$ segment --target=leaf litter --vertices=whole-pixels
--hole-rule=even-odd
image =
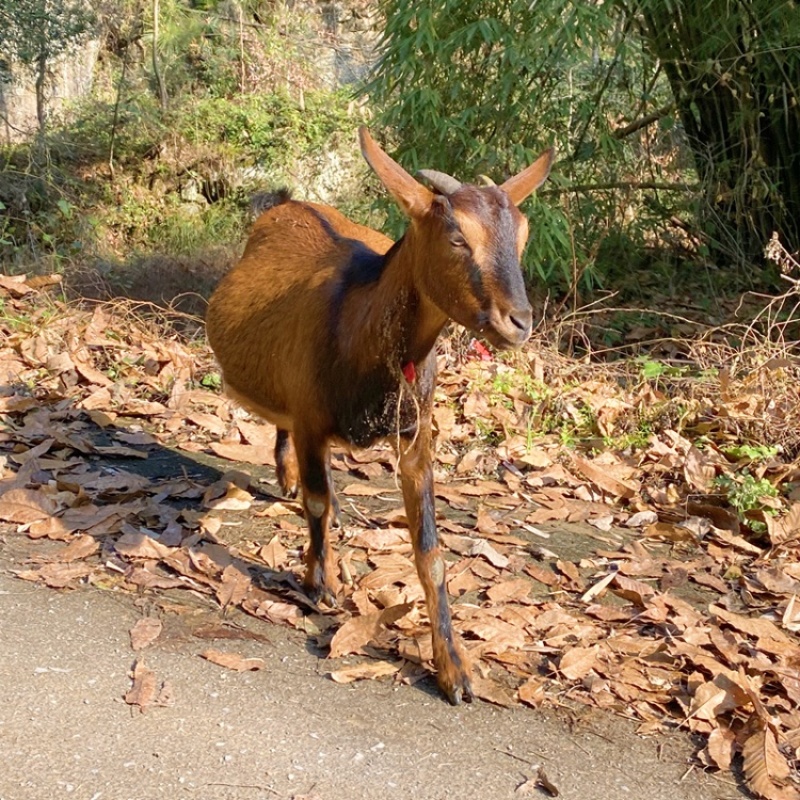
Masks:
[[[798,800],[800,732],[800,465],[775,449],[754,458],[757,434],[777,429],[786,455],[800,451],[781,399],[766,403],[759,390],[798,378],[795,362],[724,373],[715,386],[702,385],[673,400],[649,383],[627,384],[614,375],[552,355],[551,394],[544,399],[522,375],[546,375],[542,352],[523,353],[514,364],[482,357],[455,358],[444,345],[435,415],[438,522],[447,559],[454,623],[475,665],[476,694],[498,705],[578,702],[639,720],[642,734],[684,728],[704,738],[696,758],[706,767],[727,771],[740,764],[749,791],[768,800]],[[66,590],[86,583],[135,592],[184,591],[267,621],[300,629],[330,651],[330,677],[337,682],[376,679],[415,683],[432,668],[430,633],[388,447],[333,454],[345,519],[338,547],[342,567],[340,609],[322,612],[300,590],[306,534],[298,503],[275,497],[275,479],[259,468],[273,463],[274,430],[231,406],[213,387],[214,361],[204,341],[177,334],[167,321],[147,319],[128,304],[81,306],[63,303],[16,277],[0,284],[0,366],[5,381],[0,389],[0,522],[34,542],[61,542],[15,572],[19,578]],[[237,468],[214,481],[186,472],[151,478],[136,467],[167,449],[231,460]],[[638,443],[579,450],[564,434],[589,417],[606,441],[625,433],[633,419],[656,421]],[[125,701],[141,711],[173,702],[172,691],[139,659]],[[131,629],[132,648],[140,652],[159,638],[162,622],[147,616]],[[261,669],[263,661],[207,648],[202,657],[232,670]],[[531,429],[550,415],[563,423],[561,429],[531,438]],[[673,421],[670,408],[692,408],[692,423]],[[520,787],[520,794],[537,785],[556,796],[540,775]],[[220,638],[248,638],[220,624]],[[233,545],[226,533],[240,526],[246,531]],[[590,542],[578,553],[569,536]]]

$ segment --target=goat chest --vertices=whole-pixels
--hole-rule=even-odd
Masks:
[[[328,386],[335,387],[328,397],[334,419],[334,436],[358,447],[367,447],[378,439],[415,435],[421,414],[428,413],[433,392],[436,370],[435,358],[429,356],[423,363],[415,366],[415,379],[412,384],[404,377],[400,366],[381,365],[359,376],[344,367],[338,375],[334,374]]]

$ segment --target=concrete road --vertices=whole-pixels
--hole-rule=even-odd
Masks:
[[[160,798],[255,800],[270,798],[329,800],[478,800],[552,796],[527,781],[542,767],[562,798],[580,800],[731,800],[742,796],[728,776],[712,777],[689,767],[693,745],[681,734],[642,739],[626,721],[601,712],[501,709],[481,702],[453,709],[437,696],[432,681],[402,688],[385,681],[339,686],[324,676],[325,666],[298,632],[253,621],[270,640],[210,643],[168,626],[159,642],[137,655],[173,688],[174,704],[140,713],[123,702],[135,654],[127,633],[142,613],[132,595],[90,588],[65,593],[21,581],[9,572],[20,565],[0,536],[0,800],[153,800]],[[267,660],[264,670],[239,674],[213,665],[197,655],[211,645]]]

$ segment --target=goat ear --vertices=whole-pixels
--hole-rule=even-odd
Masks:
[[[361,150],[365,159],[385,187],[395,199],[407,215],[412,217],[421,216],[429,209],[434,197],[433,193],[417,181],[379,147],[370,135],[366,127],[359,127],[359,135]]]
[[[545,181],[549,174],[554,158],[554,148],[550,148],[543,153],[534,163],[502,184],[499,188],[505,191],[513,203],[518,206]]]

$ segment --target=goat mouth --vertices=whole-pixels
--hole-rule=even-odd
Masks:
[[[501,350],[507,350],[516,349],[524,345],[530,337],[532,330],[532,316],[530,308],[521,310],[517,313],[513,312],[508,314],[491,313],[489,317],[489,323],[481,332],[492,345]]]
[[[502,335],[497,335],[490,331],[485,331],[484,335],[493,346],[499,350],[511,350],[518,349],[524,345],[529,339],[529,334],[523,335],[510,339]]]

